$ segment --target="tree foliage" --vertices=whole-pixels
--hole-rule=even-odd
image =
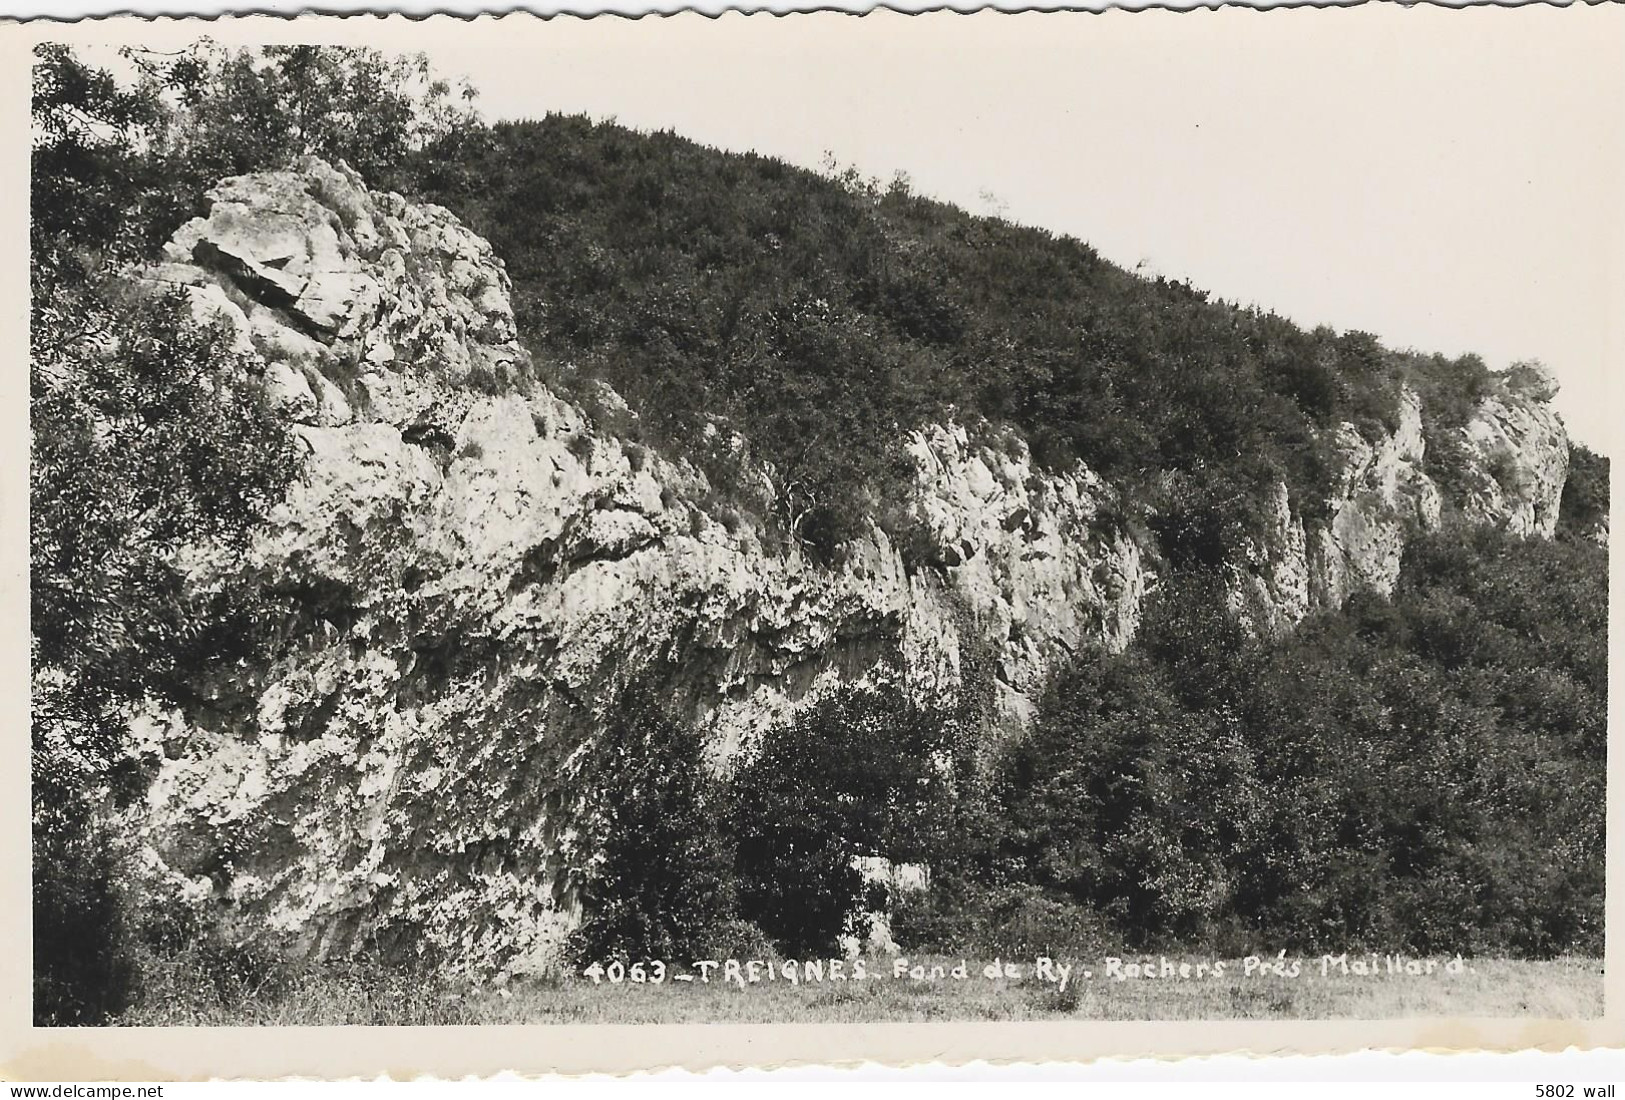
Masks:
[[[590,787],[600,793],[594,818],[602,834],[601,853],[583,898],[586,920],[576,938],[574,954],[587,960],[702,957],[742,925],[758,930],[777,949],[793,955],[830,953],[861,910],[884,899],[872,896],[856,862],[864,857],[931,862],[963,848],[960,792],[974,779],[966,708],[947,710],[914,705],[896,686],[851,686],[823,697],[762,734],[728,778],[713,778],[701,753],[699,732],[668,714],[646,689],[635,689],[611,712]]]
[[[267,408],[259,385],[219,324],[196,323],[179,292],[154,298],[136,292],[124,300],[91,309],[101,340],[60,341],[50,325],[41,325],[33,352],[31,485],[32,619],[40,663],[69,673],[109,701],[130,702],[146,693],[176,694],[183,672],[234,644],[222,612],[227,595],[190,590],[179,554],[188,547],[240,551],[254,527],[279,499],[298,463],[291,436]]]
[[[1301,514],[1319,516],[1336,469],[1325,428],[1349,420],[1371,439],[1397,426],[1401,384],[1422,389],[1437,473],[1466,461],[1451,433],[1494,380],[1480,360],[1394,352],[1364,333],[1302,328],[1273,313],[1219,301],[1187,283],[1139,277],[1110,263],[1081,241],[964,212],[913,193],[905,177],[884,186],[851,170],[820,175],[760,155],[723,153],[665,133],[642,133],[577,117],[458,129],[410,158],[409,175],[425,195],[455,211],[492,241],[511,273],[519,332],[542,361],[556,364],[554,384],[587,392],[588,379],[606,380],[629,401],[651,439],[697,460],[717,485],[741,480],[724,469],[744,457],[772,467],[776,499],[739,503],[774,520],[826,558],[907,485],[912,470],[901,450],[908,430],[952,416],[978,428],[1016,426],[1044,466],[1063,469],[1080,460],[1125,489],[1134,507],[1155,509],[1162,475],[1178,474],[1186,517],[1215,537],[1191,542],[1210,565],[1238,544],[1267,485],[1284,479]],[[749,449],[713,447],[716,425],[745,438]],[[1242,519],[1232,530],[1203,518],[1219,513]]]
[[[269,414],[258,387],[217,326],[193,321],[185,301],[175,296],[107,300],[105,294],[75,293],[71,309],[36,309],[31,378],[31,622],[34,674],[32,702],[37,1012],[44,1022],[71,1023],[118,1006],[117,987],[128,967],[119,957],[109,843],[98,819],[104,800],[127,801],[140,790],[126,743],[126,708],[145,699],[186,702],[198,674],[251,653],[263,605],[255,588],[228,571],[203,588],[189,578],[185,555],[238,553],[299,467],[286,427]],[[85,325],[94,335],[63,332],[65,324]]]
[[[1157,601],[1140,643],[1124,655],[1090,657],[1057,681],[1030,739],[1013,750],[1003,768],[1007,827],[1002,841],[1015,881],[1030,883],[1109,917],[1119,935],[1140,946],[1244,950],[1265,942],[1298,949],[1363,946],[1375,950],[1498,952],[1530,957],[1601,948],[1606,671],[1605,553],[1591,544],[1523,541],[1490,529],[1460,527],[1419,540],[1408,550],[1394,599],[1365,595],[1273,642],[1242,643],[1225,620],[1221,603],[1177,585]]]
[[[928,861],[961,904],[1000,914],[1023,945],[1101,925],[1134,944],[1339,944],[1546,954],[1600,943],[1605,563],[1589,536],[1607,516],[1607,462],[1577,448],[1556,545],[1454,529],[1411,546],[1394,599],[1362,598],[1280,640],[1250,643],[1225,611],[1220,567],[1259,519],[1262,488],[1284,479],[1301,515],[1317,516],[1333,470],[1324,428],[1347,419],[1370,438],[1395,427],[1402,382],[1422,393],[1430,470],[1447,485],[1465,466],[1458,430],[1499,382],[1479,358],[1395,354],[1365,334],[1306,331],[1273,314],[1215,301],[1187,283],[1139,279],[1075,240],[966,213],[848,171],[827,176],[574,117],[480,127],[469,102],[417,59],[310,45],[234,51],[205,43],[172,55],[132,51],[141,79],[127,87],[58,46],[40,47],[33,76],[31,516],[36,1019],[44,1023],[93,1023],[122,1007],[131,979],[107,808],[141,792],[126,746],[127,707],[146,699],[186,704],[198,673],[251,655],[266,598],[230,569],[192,569],[240,553],[297,472],[297,448],[262,400],[254,371],[222,328],[131,277],[222,177],[280,165],[306,152],[347,161],[373,184],[424,191],[489,236],[508,265],[521,332],[566,389],[606,380],[631,401],[640,431],[693,460],[779,531],[828,560],[908,485],[907,430],[953,416],[979,430],[1015,426],[1049,469],[1084,461],[1120,486],[1161,542],[1170,573],[1136,646],[1124,655],[1085,655],[1048,693],[1032,734],[1005,757],[985,798],[970,746],[974,715],[919,706],[894,687],[845,688],[762,736],[727,783],[709,777],[697,734],[637,690],[612,712],[598,762],[603,857],[588,887],[583,952],[681,955],[738,916],[760,925],[785,951],[827,951],[865,901],[855,857]],[[772,498],[757,496],[756,463],[772,471]]]
[[[638,686],[626,690],[608,715],[590,774],[583,777],[585,788],[596,793],[595,827],[601,835],[600,856],[584,889],[582,901],[586,919],[574,937],[573,954],[585,961],[620,959],[682,959],[700,957],[735,911],[731,850],[719,823],[725,791],[706,767],[698,731],[671,716],[650,688]]]

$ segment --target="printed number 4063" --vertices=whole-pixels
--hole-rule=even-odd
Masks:
[[[595,962],[581,971],[596,985],[606,980],[615,985],[629,981],[633,984],[661,984],[666,980],[667,972],[666,964],[658,959],[646,965],[640,961],[629,966],[617,960],[605,965]]]

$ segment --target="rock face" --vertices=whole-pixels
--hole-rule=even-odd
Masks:
[[[1465,512],[1477,521],[1501,525],[1515,534],[1551,538],[1558,522],[1560,500],[1568,472],[1569,442],[1559,416],[1544,402],[1555,390],[1553,383],[1538,384],[1532,394],[1545,395],[1536,400],[1514,382],[1506,393],[1487,398],[1464,432],[1476,459],[1477,485],[1462,504]]]
[[[311,160],[293,170],[228,180],[214,192],[211,212],[179,232],[151,280],[187,287],[200,314],[223,314],[310,450],[305,472],[255,548],[249,568],[314,611],[287,626],[286,654],[271,668],[222,674],[213,713],[149,716],[141,726],[170,756],[151,792],[150,836],[159,867],[191,890],[230,898],[245,923],[285,933],[301,949],[331,953],[401,933],[437,947],[475,971],[545,948],[574,917],[575,887],[587,859],[570,827],[599,710],[626,680],[658,661],[681,670],[672,694],[708,727],[719,767],[764,723],[829,686],[875,673],[893,651],[918,691],[953,696],[966,643],[988,649],[1004,703],[1019,717],[1055,662],[1082,645],[1123,646],[1136,627],[1146,579],[1138,545],[1095,520],[1107,492],[1089,472],[1043,478],[1019,441],[994,454],[949,425],[911,440],[919,471],[918,522],[940,567],[913,571],[878,527],[834,571],[816,567],[795,548],[772,552],[749,524],[723,524],[698,505],[705,483],[694,470],[596,432],[582,410],[526,380],[502,270],[487,246],[443,211],[368,192],[348,172]]]
[[[1405,543],[1412,533],[1438,529],[1446,497],[1425,470],[1421,403],[1408,387],[1401,395],[1398,429],[1373,445],[1351,424],[1338,425],[1332,441],[1339,460],[1335,492],[1326,505],[1326,520],[1309,525],[1291,509],[1285,484],[1274,486],[1264,533],[1251,540],[1243,559],[1232,566],[1231,607],[1256,631],[1275,632],[1295,624],[1315,609],[1339,606],[1352,591],[1372,590],[1391,595],[1398,578]],[[1535,385],[1513,374],[1500,391],[1483,400],[1460,434],[1468,491],[1455,505],[1472,521],[1500,526],[1514,534],[1550,538],[1554,531],[1569,459],[1569,442],[1559,416],[1544,403],[1556,390],[1549,377]]]
[[[831,570],[745,523],[708,513],[704,477],[690,467],[597,431],[584,411],[536,383],[515,333],[507,277],[488,245],[442,209],[368,191],[350,171],[310,159],[290,169],[224,181],[209,212],[179,232],[150,281],[186,287],[199,314],[221,317],[310,450],[305,471],[244,563],[196,562],[200,584],[214,568],[244,568],[300,606],[270,667],[215,670],[205,680],[213,699],[191,713],[141,715],[136,729],[164,758],[144,819],[153,873],[189,897],[227,902],[246,932],[278,935],[296,950],[338,954],[371,944],[423,946],[475,974],[544,959],[577,915],[577,889],[593,854],[579,832],[585,767],[603,709],[626,682],[654,665],[674,670],[670,697],[708,731],[712,761],[723,769],[764,725],[838,683],[898,674],[919,694],[951,700],[972,652],[986,659],[1011,724],[1026,720],[1049,673],[1082,648],[1122,649],[1137,630],[1155,555],[1122,530],[1114,490],[1082,466],[1063,476],[1040,472],[1019,437],[993,447],[954,424],[935,425],[907,440],[917,473],[906,554],[878,524]],[[1278,492],[1272,528],[1234,572],[1234,599],[1260,629],[1285,625],[1359,587],[1392,588],[1406,531],[1438,524],[1441,494],[1423,472],[1420,409],[1409,397],[1399,432],[1374,444],[1340,428],[1345,477],[1325,523],[1306,526]],[[1462,507],[1473,517],[1549,535],[1568,457],[1560,423],[1529,397],[1510,392],[1486,402],[1466,435],[1503,476]]]
[[[907,629],[909,652],[958,652],[955,624],[945,612],[955,606],[969,611],[977,635],[994,651],[994,681],[1003,711],[1025,720],[1052,669],[1081,648],[1096,644],[1118,652],[1127,645],[1138,625],[1149,576],[1140,547],[1102,513],[1116,496],[1083,466],[1062,477],[1038,473],[1024,442],[1012,436],[1000,451],[971,443],[964,428],[951,424],[916,434],[908,445],[917,469],[916,517],[928,540],[923,559],[934,567],[915,576]],[[957,662],[939,670],[937,681],[952,684],[957,678]]]

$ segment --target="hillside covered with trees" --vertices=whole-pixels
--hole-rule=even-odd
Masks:
[[[1013,734],[994,709],[990,662],[968,651],[960,699],[939,707],[885,684],[849,685],[803,708],[724,769],[712,766],[700,730],[666,704],[658,668],[627,688],[587,760],[589,832],[600,849],[574,949],[583,958],[831,951],[866,906],[887,908],[903,949],[955,953],[1359,948],[1540,958],[1602,951],[1608,460],[1574,446],[1554,539],[1525,538],[1465,521],[1448,491],[1470,476],[1459,435],[1481,401],[1509,384],[1480,359],[1387,349],[1369,334],[1318,329],[1114,266],[1081,241],[968,213],[852,170],[815,171],[566,115],[489,126],[421,61],[313,46],[135,56],[144,79],[130,88],[57,46],[41,48],[34,71],[31,408],[35,1019],[48,1024],[114,1019],[186,960],[221,1004],[276,983],[283,961],[143,898],[110,815],[137,802],[151,776],[132,763],[128,714],[142,700],[201,708],[198,669],[273,660],[279,623],[321,594],[229,578],[204,593],[186,585],[182,549],[240,550],[300,476],[301,450],[220,331],[190,316],[181,297],[137,294],[130,282],[223,177],[283,166],[306,153],[348,162],[371,186],[444,206],[489,241],[511,277],[514,317],[534,375],[470,377],[482,392],[544,386],[580,404],[599,431],[703,472],[717,509],[759,525],[768,540],[829,567],[874,523],[891,524],[910,488],[909,432],[951,421],[990,441],[1019,435],[1046,472],[1086,465],[1116,493],[1113,521],[1139,539],[1161,578],[1134,642],[1121,654],[1083,647],[1053,679],[1028,727]],[[1275,637],[1249,634],[1225,599],[1225,570],[1263,525],[1276,483],[1310,526],[1323,520],[1338,468],[1330,437],[1346,421],[1372,443],[1395,431],[1404,388],[1420,395],[1428,474],[1446,490],[1441,528],[1410,540],[1393,596],[1363,592]],[[929,890],[886,898],[853,869],[860,856],[932,867]]]
[[[1371,440],[1395,427],[1402,384],[1422,393],[1432,474],[1446,484],[1459,473],[1450,436],[1495,384],[1481,358],[1393,351],[1365,333],[1302,328],[1264,309],[1223,302],[1186,283],[1140,277],[1105,260],[1084,242],[960,210],[915,193],[903,175],[886,184],[849,169],[825,176],[757,155],[720,152],[668,133],[645,134],[579,117],[455,130],[417,153],[401,176],[404,186],[452,209],[498,246],[515,281],[515,316],[555,383],[592,398],[587,379],[607,380],[638,414],[638,432],[696,458],[718,483],[729,483],[733,452],[704,426],[717,421],[736,431],[779,473],[779,516],[808,514],[801,536],[831,554],[908,476],[901,450],[907,431],[946,418],[1019,429],[1044,467],[1061,470],[1080,460],[1155,513],[1162,541],[1215,566],[1236,550],[1264,485],[1283,479],[1306,516],[1323,507],[1335,469],[1326,429],[1349,420]]]

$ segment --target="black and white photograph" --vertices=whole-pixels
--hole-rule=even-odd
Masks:
[[[430,21],[213,21],[29,27],[27,584],[29,739],[30,1010],[34,1028],[1395,1021],[1604,1019],[1610,460],[1619,443],[1625,115],[1621,7],[1430,10],[1371,5],[1345,10]]]

